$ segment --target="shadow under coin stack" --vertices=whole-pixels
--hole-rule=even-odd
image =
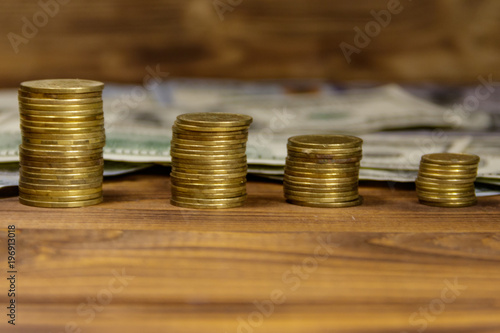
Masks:
[[[465,207],[475,205],[477,201],[475,194],[474,182],[477,175],[477,170],[480,158],[476,155],[447,153],[436,153],[422,156],[420,164],[418,176],[416,180],[416,189],[419,202],[426,205],[442,207]]]
[[[55,79],[23,82],[19,90],[19,104],[22,138],[22,144],[19,148],[20,164],[19,198],[21,203],[29,206],[59,208],[87,206],[102,203],[103,158],[103,148],[105,144],[104,122],[102,96],[103,83],[89,80],[69,79]]]
[[[247,171],[246,144],[248,136],[248,129],[252,121],[251,117],[244,115],[225,113],[189,113],[178,116],[173,128],[173,136],[171,144],[172,169],[171,180],[172,204],[181,207],[203,209],[229,208],[242,206],[246,199],[246,177]]]
[[[287,147],[288,153],[284,175],[284,194],[287,201],[293,204],[305,206],[331,208],[356,206],[362,204],[362,198],[358,193],[359,169],[362,156],[362,140],[358,137],[343,135],[303,135],[289,138]]]

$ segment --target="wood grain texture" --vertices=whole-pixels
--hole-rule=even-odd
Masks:
[[[22,35],[23,17],[33,22],[33,16],[41,10],[37,1],[21,0],[5,0],[0,3],[0,86],[17,86],[19,82],[29,79],[61,77],[83,77],[108,81],[141,82],[146,74],[146,66],[159,66],[173,77],[213,77],[253,79],[284,78],[317,78],[336,81],[363,80],[410,82],[433,81],[456,84],[477,82],[477,76],[492,74],[496,80],[500,75],[499,44],[500,18],[500,3],[495,0],[437,0],[401,1],[403,12],[391,16],[390,24],[381,30],[361,52],[352,56],[352,62],[348,65],[339,46],[341,42],[354,43],[355,27],[363,29],[367,23],[374,20],[371,12],[386,9],[389,0],[365,0],[348,2],[313,0],[238,1],[234,0],[145,0],[141,1],[119,0],[73,0],[64,5],[24,44],[19,45],[19,52],[15,53],[7,36],[10,32]],[[214,7],[214,1],[226,4],[237,4],[224,13],[224,21],[220,19]]]
[[[284,202],[281,184],[252,181],[248,184],[248,201],[244,207],[219,211],[199,211],[170,206],[169,179],[163,168],[107,180],[104,187],[105,202],[97,206],[80,209],[41,209],[19,205],[17,197],[4,191],[0,193],[0,250],[2,266],[6,261],[6,227],[15,223],[17,230],[19,271],[18,324],[15,329],[7,326],[4,318],[0,323],[1,332],[64,332],[68,323],[85,332],[363,332],[416,332],[425,326],[425,332],[491,333],[500,331],[500,197],[480,198],[478,206],[458,209],[443,209],[419,205],[412,187],[398,186],[392,189],[384,183],[363,183],[360,189],[366,203],[358,208],[318,209],[291,205]],[[455,283],[460,286],[457,296],[442,309],[438,307],[444,288]],[[122,287],[114,281],[116,273],[134,277]],[[260,314],[255,302],[268,305],[269,316]],[[273,293],[281,292],[281,301],[269,307]],[[429,320],[422,321],[420,310],[427,311]],[[2,289],[0,300],[4,305],[8,298]]]

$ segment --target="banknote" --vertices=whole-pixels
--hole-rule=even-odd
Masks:
[[[379,87],[347,90],[335,89],[323,84],[316,84],[313,92],[290,94],[282,84],[264,83],[259,84],[225,81],[214,83],[210,81],[173,81],[159,85],[154,91],[131,85],[107,85],[103,95],[107,139],[104,156],[107,161],[168,164],[170,160],[171,127],[176,117],[181,113],[213,111],[241,113],[251,115],[254,119],[250,131],[247,149],[249,172],[258,175],[279,177],[283,172],[288,137],[300,134],[338,133],[359,135],[364,140],[360,179],[388,181],[411,182],[415,180],[421,155],[434,152],[459,152],[472,153],[482,156],[477,181],[495,185],[500,179],[500,133],[491,132],[471,135],[491,128],[491,114],[478,110],[469,112],[436,104],[412,94],[397,85],[387,85]],[[16,90],[0,91],[0,162],[18,162],[18,147],[21,142]],[[385,130],[400,130],[413,128],[428,128],[433,130],[374,133]],[[12,172],[4,172],[1,177],[5,181]]]

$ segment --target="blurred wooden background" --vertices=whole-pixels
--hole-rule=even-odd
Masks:
[[[123,82],[140,82],[146,74],[145,66],[158,67],[173,77],[233,77],[247,79],[286,78],[322,78],[334,81],[367,80],[409,82],[430,81],[446,83],[474,83],[478,75],[492,75],[497,81],[500,76],[500,2],[496,0],[401,0],[402,12],[392,16],[390,24],[381,30],[359,54],[353,54],[351,64],[347,63],[339,46],[342,41],[354,45],[355,27],[363,28],[373,18],[369,11],[386,9],[390,0],[327,1],[321,0],[144,0],[140,1],[118,0],[2,0],[0,4],[0,87],[15,86],[23,80],[52,77],[78,77]],[[24,18],[39,25],[38,31],[23,35]],[[52,4],[52,16],[41,14],[41,3]],[[17,54],[10,40],[14,38],[19,44]],[[22,43],[14,34],[23,38]],[[222,13],[223,21],[216,8]]]

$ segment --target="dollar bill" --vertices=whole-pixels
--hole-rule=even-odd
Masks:
[[[342,91],[320,84],[314,93],[291,95],[280,84],[265,84],[201,81],[170,81],[151,91],[144,91],[138,96],[136,86],[126,85],[107,85],[104,94],[107,143],[103,154],[107,161],[168,164],[170,160],[171,127],[176,117],[182,113],[208,111],[236,112],[251,115],[254,119],[250,132],[247,148],[249,172],[259,175],[278,177],[283,174],[287,139],[292,135],[326,133],[349,133],[361,136],[364,140],[360,179],[408,182],[415,180],[421,155],[434,152],[459,152],[474,153],[482,157],[477,181],[493,184],[500,179],[499,136],[494,133],[483,135],[467,135],[468,131],[481,131],[491,127],[491,116],[485,112],[461,113],[415,96],[398,86],[390,85],[373,88]],[[21,141],[17,108],[17,90],[0,92],[0,162],[18,162],[18,147]],[[416,128],[435,128],[425,133],[417,132],[370,134],[382,130]],[[445,130],[451,128],[459,132],[449,133]]]

